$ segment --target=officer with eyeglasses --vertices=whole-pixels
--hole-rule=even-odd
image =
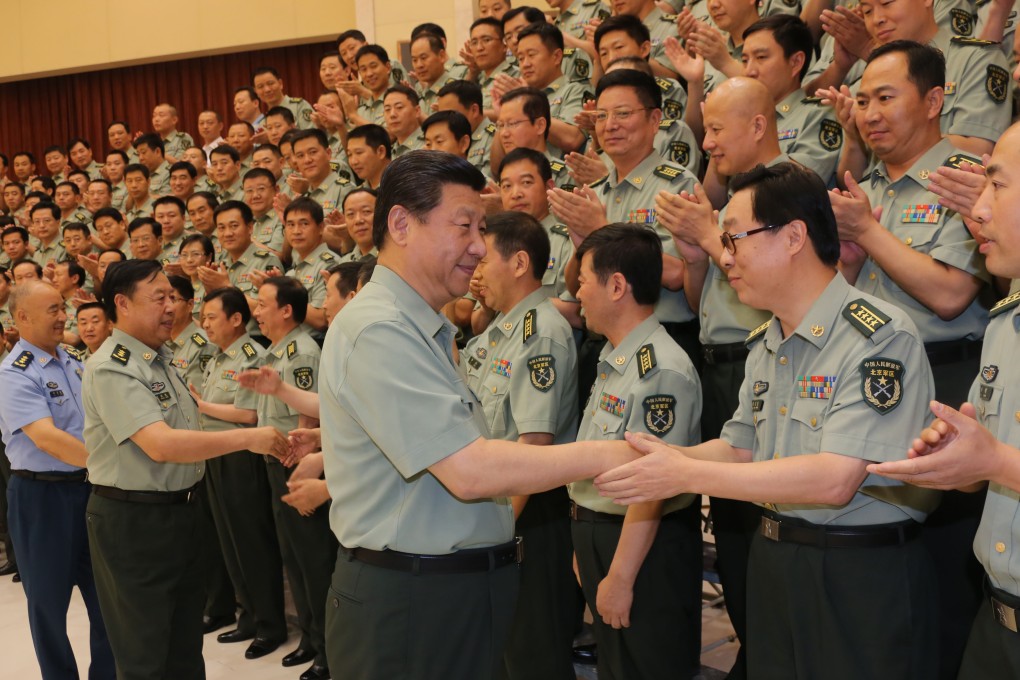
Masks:
[[[691,492],[755,502],[763,507],[763,519],[751,548],[748,569],[748,678],[930,678],[938,676],[936,600],[930,596],[936,579],[931,559],[920,539],[920,526],[938,499],[934,493],[867,473],[869,463],[903,459],[917,430],[926,423],[935,385],[916,327],[902,310],[852,287],[838,270],[840,241],[825,184],[816,174],[787,161],[737,176],[724,223],[720,263],[741,302],[774,315],[747,337],[751,348],[737,410],[718,438],[693,447],[670,446],[648,435],[629,440],[647,455],[595,479],[600,492],[627,505]]]

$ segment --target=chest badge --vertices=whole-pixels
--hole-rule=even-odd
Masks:
[[[994,365],[989,365],[982,368],[981,373],[982,378],[985,382],[990,383],[994,382],[997,377],[999,370],[998,366]]]

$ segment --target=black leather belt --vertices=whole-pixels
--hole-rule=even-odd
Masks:
[[[782,516],[770,511],[765,511],[761,520],[761,534],[767,539],[778,542],[787,542],[824,548],[842,548],[883,547],[901,545],[919,536],[922,525],[912,520],[893,524],[866,526],[831,526],[815,525]]]
[[[594,511],[571,502],[570,507],[570,516],[572,520],[596,523],[622,523],[626,517],[623,513],[619,515]]]
[[[390,550],[378,551],[362,548],[341,548],[341,553],[349,559],[382,568],[416,574],[449,574],[483,572],[492,571],[513,564],[520,564],[523,559],[523,540],[518,536],[514,541],[488,548],[465,550],[445,555],[433,555],[413,554]]]
[[[662,322],[661,324],[668,334],[675,339],[678,336],[688,335],[693,334],[697,335],[700,331],[700,322],[696,319],[684,322]]]
[[[702,345],[702,352],[705,363],[711,365],[734,362],[744,362],[749,354],[749,348],[742,342],[737,343],[706,345]]]
[[[148,504],[159,504],[166,505],[191,503],[197,496],[197,485],[185,490],[169,492],[126,490],[107,486],[93,485],[93,493],[98,496],[120,501]]]
[[[990,601],[992,613],[997,623],[1015,633],[1018,633],[1018,612],[1020,612],[1020,599],[1006,592],[993,587],[986,576],[984,584],[984,589]]]
[[[88,475],[87,470],[83,469],[79,471],[67,472],[36,472],[28,470],[12,469],[11,474],[15,476],[35,481],[54,482],[75,482],[79,483],[87,481]]]
[[[964,340],[949,341],[925,343],[925,350],[931,366],[943,365],[965,361],[972,359],[976,360],[980,358],[983,342],[982,340]]]

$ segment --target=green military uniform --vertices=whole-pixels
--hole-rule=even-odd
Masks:
[[[831,106],[823,106],[820,98],[808,97],[802,89],[796,89],[776,105],[776,116],[779,142],[782,152],[797,162],[814,171],[831,187],[835,185],[835,175],[843,140],[843,131]]]
[[[133,207],[129,209],[124,213],[125,223],[129,226],[134,219],[141,217],[151,217],[154,208],[153,205],[155,198],[151,193],[142,205]]]
[[[759,4],[759,14],[763,17],[771,16],[777,14],[786,14],[795,16],[799,16],[801,12],[801,4],[800,0],[763,0]]]
[[[284,246],[284,229],[275,211],[271,209],[266,213],[260,217],[256,217],[253,227],[253,241],[259,243],[276,252],[281,252]]]
[[[241,609],[237,630],[270,640],[283,640],[286,636],[282,582],[282,563],[269,500],[270,490],[264,462],[246,451],[208,460],[206,483],[213,517],[217,527],[222,554]],[[238,387],[237,376],[245,370],[259,367],[264,353],[263,348],[245,333],[224,350],[220,350],[208,363],[201,398],[211,403],[232,405],[239,409],[256,411],[258,396],[255,392]],[[204,431],[221,431],[244,427],[202,414],[199,419]]]
[[[188,133],[180,131],[175,131],[163,140],[165,156],[172,157],[178,160],[182,160],[183,153],[189,148],[194,146],[194,140]]]
[[[122,181],[111,187],[111,205],[119,211],[123,212],[124,204],[127,198],[127,192],[125,183]]]
[[[563,49],[563,58],[561,64],[561,71],[566,79],[571,82],[579,84],[585,87],[593,87],[590,81],[593,70],[591,57],[583,50],[577,48],[570,47]]]
[[[5,330],[10,329],[14,327],[14,320],[9,307],[9,300],[0,305],[0,325],[2,325]],[[0,346],[3,346],[4,342],[0,342]]]
[[[671,78],[655,77],[656,82],[662,91],[662,106],[664,119],[683,120],[688,98],[685,88],[676,80]]]
[[[989,598],[985,597],[970,634],[959,677],[964,680],[1009,678],[1020,665],[1020,649],[1016,644],[1016,609],[1020,607],[1020,560],[1017,556],[1017,538],[1020,533],[1017,491],[990,481],[978,532],[974,542],[974,551],[985,570]],[[1014,447],[1020,446],[1020,409],[1016,376],[1019,343],[1017,337],[1020,314],[1020,293],[1015,292],[994,306],[990,314],[992,318],[986,331],[981,363],[982,368],[971,389],[969,401],[976,406],[979,423],[991,431],[998,440]]]
[[[404,141],[395,141],[392,146],[392,158],[395,159],[410,151],[424,149],[426,148],[424,135],[420,128],[416,128]]]
[[[88,174],[91,180],[103,179],[102,172],[104,165],[93,160],[89,165],[81,169]]]
[[[166,345],[173,354],[172,364],[181,374],[187,384],[194,385],[200,392],[204,378],[204,374],[207,364],[215,354],[217,348],[210,344],[205,334],[195,323],[191,323],[178,336],[167,341]]]
[[[556,157],[547,151],[545,156],[549,162],[553,181],[556,187],[567,191],[571,191],[577,186],[575,180],[570,174],[570,170],[564,161]]]
[[[932,42],[946,56],[946,70],[945,99],[940,119],[943,134],[979,137],[995,143],[1011,122],[1012,90],[1009,64],[996,43],[969,38],[952,36],[951,32],[940,30]]]
[[[694,176],[700,176],[703,163],[703,155],[694,133],[686,122],[682,120],[663,119],[656,134],[655,147],[659,155],[673,163],[684,167]]]
[[[76,316],[76,308],[71,297],[64,300],[64,311],[66,316],[65,327],[65,333],[78,334],[78,324]]]
[[[568,228],[559,222],[554,214],[549,213],[541,222],[550,240],[550,258],[542,280],[543,290],[547,296],[573,300],[567,289],[565,278],[565,269],[570,260],[574,255],[574,247],[570,237]]]
[[[419,97],[419,107],[424,117],[427,117],[433,113],[432,105],[438,98],[438,92],[448,83],[454,80],[462,79],[466,72],[466,66],[461,73],[453,73],[448,69],[430,86],[426,87],[422,82],[418,81],[415,85],[415,89]]]
[[[200,280],[192,280],[194,295],[192,314],[196,324],[200,327],[201,315],[202,306],[204,302],[205,292],[205,288]]]
[[[180,259],[180,247],[186,235],[183,231],[182,234],[170,241],[166,241],[164,236],[164,243],[161,251],[157,258],[163,265],[174,263],[178,263]]]
[[[251,272],[256,270],[266,272],[273,268],[284,270],[282,263],[276,255],[257,247],[253,242],[238,259],[233,260],[228,253],[224,259],[229,279],[232,285],[237,288],[248,297],[257,298],[257,290],[251,280],[250,276]]]
[[[149,179],[151,195],[157,197],[165,196],[170,194],[170,166],[168,162],[164,160],[155,170],[150,171]]]
[[[179,373],[172,366],[170,348],[153,349],[116,328],[85,367],[82,397],[85,413],[84,442],[89,453],[87,464],[93,491],[87,507],[86,520],[97,588],[119,675],[126,678],[197,678],[205,676],[202,654],[202,614],[205,597],[200,543],[195,540],[203,525],[194,491],[204,475],[204,463],[157,463],[129,438],[146,426],[163,421],[173,429],[198,429],[199,411]],[[128,491],[148,492],[125,496]]]
[[[291,111],[294,117],[295,123],[298,129],[310,129],[314,127],[312,120],[312,116],[314,109],[310,103],[304,99],[299,97],[290,97],[285,95],[279,106],[285,107]]]
[[[306,256],[298,261],[298,251],[292,251],[294,262],[293,267],[285,274],[299,281],[308,290],[308,306],[322,308],[326,297],[326,279],[324,275],[325,270],[337,263],[337,257],[329,248],[326,242],[322,242]]]
[[[367,123],[385,126],[384,99],[382,95],[377,98],[371,97],[360,97],[359,104],[357,110],[357,115],[365,119]]]
[[[244,193],[242,180],[239,175],[237,180],[230,187],[223,187],[219,184],[215,184],[215,192],[218,198],[221,203],[230,200],[244,201]]]
[[[51,260],[58,263],[67,260],[67,254],[60,236],[56,236],[48,245],[44,245],[40,242],[36,244],[36,250],[30,257],[41,266],[45,266]]]
[[[549,98],[551,117],[574,125],[574,118],[581,110],[585,101],[593,98],[592,90],[585,83],[568,81],[567,76],[561,76],[542,90]]]
[[[663,501],[661,523],[634,585],[630,627],[616,631],[595,616],[594,628],[599,650],[599,677],[613,679],[687,677],[699,668],[701,610],[700,605],[702,547],[698,505],[693,494],[685,494]],[[617,347],[607,342],[599,355],[598,375],[581,417],[577,440],[622,440],[626,431],[648,433],[679,446],[698,444],[701,403],[699,379],[690,359],[652,315],[633,328]],[[572,534],[581,583],[590,609],[595,612],[598,586],[607,575],[620,538],[627,509],[600,495],[590,479],[568,484],[569,495],[578,508],[573,511]]]
[[[483,71],[478,72],[477,81],[482,91],[483,97],[483,111],[493,109],[491,88],[497,76],[501,74],[505,74],[513,78],[519,78],[519,71],[516,64],[511,58],[507,58],[492,71],[491,75],[487,74]]]
[[[326,610],[331,672],[338,677],[356,676],[372,680],[401,675],[428,678],[489,678],[496,674],[517,598],[518,569],[504,559],[506,550],[513,550],[514,518],[509,498],[494,498],[464,501],[451,493],[426,469],[488,433],[482,406],[458,374],[451,355],[456,330],[446,318],[429,308],[420,295],[386,266],[377,266],[371,281],[347,306],[326,340],[320,393],[327,482],[334,500],[329,519],[341,545]],[[494,562],[492,569],[466,564],[462,574],[419,573],[370,565],[360,550],[436,555],[456,560],[487,553]],[[438,606],[455,597],[457,608]]]
[[[349,179],[339,176],[334,170],[316,187],[309,187],[305,194],[321,206],[325,216],[334,210],[341,210],[343,197],[354,187]]]
[[[348,262],[357,262],[365,260],[371,257],[378,257],[378,249],[373,246],[371,250],[366,254],[362,254],[358,246],[357,245],[349,252],[340,256],[336,256],[335,264],[338,264]]]
[[[315,665],[327,665],[324,635],[324,609],[322,605],[326,598],[336,551],[336,544],[330,531],[328,522],[329,504],[322,505],[311,516],[303,517],[296,509],[282,502],[281,497],[289,492],[286,484],[292,469],[285,468],[275,459],[266,457],[268,479],[271,492],[272,506],[283,560],[291,586],[302,632],[300,647],[316,653]],[[319,346],[299,325],[269,349],[263,359],[263,364],[276,370],[285,383],[307,391],[318,391]],[[257,404],[259,426],[273,426],[285,434],[298,427],[299,413],[284,403],[268,395],[260,395]]]
[[[252,169],[253,155],[253,151],[245,157],[241,159],[240,164],[239,175],[242,179],[248,171]]]
[[[66,175],[62,172],[51,175],[51,177],[55,185],[56,184],[58,185],[61,183],[68,180],[67,179]],[[27,183],[30,185],[31,182]]]
[[[561,31],[565,35],[570,35],[579,39],[585,39],[584,29],[593,19],[604,20],[610,16],[612,10],[600,0],[574,0],[569,7],[561,8],[553,22]]]
[[[543,433],[553,435],[553,444],[571,443],[576,438],[577,364],[572,329],[549,300],[543,286],[522,299],[507,314],[498,314],[485,331],[468,342],[460,360],[469,385],[481,401],[492,437],[516,442],[522,434]],[[559,487],[543,493],[531,495],[515,526],[527,547],[529,560],[522,563],[520,596],[504,657],[509,679],[575,678],[571,652],[577,606],[566,489]]]
[[[766,516],[752,546],[748,571],[748,667],[768,669],[777,677],[797,676],[834,678],[895,677],[932,678],[938,665],[936,605],[932,561],[919,538],[919,525],[937,502],[938,493],[870,474],[845,505],[764,503]],[[877,462],[902,459],[912,440],[928,420],[928,404],[935,392],[924,349],[908,315],[890,303],[862,294],[837,273],[786,338],[776,318],[752,332],[748,342],[753,342],[736,412],[720,436],[733,447],[750,450],[754,462],[822,452]],[[808,536],[790,535],[798,529]]]
[[[473,133],[471,139],[471,145],[468,151],[467,160],[482,172],[486,177],[490,177],[492,173],[490,160],[491,156],[491,147],[497,132],[495,124],[483,121]]]
[[[80,207],[72,212],[68,217],[61,219],[60,224],[61,234],[64,227],[72,223],[81,223],[91,227],[92,223],[92,213],[83,207]]]

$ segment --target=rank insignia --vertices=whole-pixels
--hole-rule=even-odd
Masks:
[[[999,370],[998,366],[994,365],[989,365],[981,368],[981,376],[984,381],[988,383],[994,382],[997,377]]]
[[[1020,290],[995,303],[989,312],[989,317],[994,317],[1004,312],[1017,306],[1020,302]]]
[[[161,392],[165,390],[165,383],[161,382],[153,382],[150,386],[151,392],[156,393]]]
[[[763,335],[767,330],[771,323],[771,319],[770,319],[751,331],[745,341],[745,345],[750,345]],[[767,390],[767,383],[766,388]]]
[[[297,352],[296,341],[291,341],[288,345],[286,349],[287,357],[290,358],[294,356]]]
[[[868,307],[866,301],[862,299],[858,299],[844,308],[842,315],[859,331],[868,338],[892,319],[876,309],[872,309]]]
[[[501,375],[507,378],[511,378],[512,366],[512,362],[506,360],[502,360],[498,358],[494,358],[491,362],[491,372]]]
[[[665,179],[673,180],[682,175],[682,170],[666,165],[658,165],[652,173]]]
[[[242,350],[247,358],[251,359],[257,356],[257,353],[253,346],[249,343],[244,343],[242,346]]]
[[[603,392],[600,397],[599,402],[599,407],[603,410],[613,415],[622,417],[626,408],[626,400],[620,398]]]
[[[690,147],[686,142],[678,141],[670,142],[670,160],[686,167],[690,161]]]
[[[480,361],[474,357],[468,357],[468,363],[470,367],[475,369],[479,369],[482,365]]]
[[[208,341],[199,333],[196,333],[191,336],[191,340],[198,346],[202,346],[206,345]]]
[[[656,359],[653,347],[650,343],[641,347],[637,355],[639,376],[643,378],[656,367]]]
[[[756,381],[753,385],[753,394],[758,397],[768,391],[769,387],[769,383],[764,381]]]
[[[227,369],[221,373],[221,380],[227,380],[236,382],[237,378],[237,370]]]
[[[114,349],[111,355],[112,359],[123,365],[127,365],[131,354],[130,350],[122,345],[118,344]]]
[[[950,11],[951,25],[953,32],[960,36],[969,36],[973,33],[974,23],[974,17],[971,13],[961,9],[953,9]]]
[[[560,161],[552,160],[550,162],[550,168],[554,174],[559,174],[566,167],[564,163]]]
[[[51,381],[50,381],[46,383],[46,387],[49,389],[54,390],[59,388],[59,384],[55,382]]]
[[[160,402],[165,402],[170,400],[171,396],[169,392],[164,391],[155,395]]]
[[[988,385],[982,385],[979,390],[980,394],[980,399],[983,401],[990,401],[992,396],[994,392],[994,388]]]
[[[764,405],[764,399],[754,399],[751,403],[753,412],[762,412]]]
[[[295,385],[302,390],[309,390],[313,385],[314,378],[312,369],[309,367],[302,367],[294,370],[293,373],[295,381]]]
[[[306,288],[310,286],[314,283],[315,276],[313,272],[313,274],[307,274],[302,277],[301,282]]]
[[[956,93],[957,82],[950,81],[945,83],[944,88],[944,94],[948,96],[948,95],[952,95]]]
[[[819,141],[825,150],[834,151],[840,148],[843,142],[843,130],[839,123],[835,121],[826,119],[822,121],[819,131]]]
[[[652,433],[658,435],[664,435],[671,431],[675,423],[675,414],[676,398],[671,395],[660,394],[647,397],[643,400],[645,427]]]
[[[639,208],[628,212],[627,219],[627,223],[646,224],[652,224],[656,221],[657,215],[656,209],[652,208]]]
[[[475,351],[477,357],[482,360],[486,359],[487,353],[486,347],[478,346]]]
[[[837,376],[809,375],[809,376],[797,376],[798,395],[800,398],[829,399],[836,383]]]
[[[663,114],[666,119],[680,119],[682,116],[682,106],[677,100],[668,100],[663,103]]]
[[[980,159],[964,154],[953,154],[945,160],[944,165],[959,170],[964,162],[980,167],[983,167]]]
[[[941,217],[941,206],[938,204],[909,204],[903,208],[901,215],[901,223],[937,224]]]
[[[788,129],[779,131],[778,136],[778,141],[784,141],[794,139],[799,135],[799,129]]]
[[[901,402],[904,368],[902,363],[896,360],[880,357],[864,360],[861,364],[862,392],[867,404],[879,414],[884,415],[894,409]]]
[[[986,90],[989,96],[996,102],[1005,102],[1008,90],[1009,74],[1006,70],[996,65],[987,65]]]
[[[541,355],[528,360],[528,366],[530,370],[530,378],[532,386],[541,392],[548,392],[556,383],[555,358],[551,355]]]
[[[524,318],[522,333],[522,344],[526,344],[530,337],[534,336],[537,331],[536,324],[536,310],[532,309],[527,312]]]

